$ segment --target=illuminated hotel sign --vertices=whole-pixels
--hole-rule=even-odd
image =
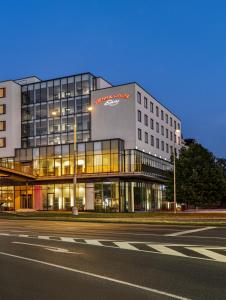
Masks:
[[[130,98],[130,94],[119,93],[119,94],[110,95],[99,98],[95,100],[95,104],[99,104],[103,103],[106,106],[117,106],[115,105],[119,104],[120,100],[125,100]]]

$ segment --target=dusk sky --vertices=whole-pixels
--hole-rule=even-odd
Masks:
[[[2,1],[0,23],[1,32],[0,47],[1,66],[0,71],[0,80],[15,79],[32,75],[45,79],[89,71],[95,75],[102,76],[113,84],[118,84],[136,81],[177,115],[182,121],[184,138],[195,138],[217,156],[226,157],[226,17],[226,1],[184,0],[142,0],[136,1],[130,0],[85,0],[71,0],[57,1],[49,0],[29,1],[21,0],[19,1]]]

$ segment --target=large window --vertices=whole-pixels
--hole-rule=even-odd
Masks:
[[[160,123],[156,122],[156,132],[159,133],[159,124]]]
[[[146,115],[144,115],[144,122],[145,126],[148,126],[148,116]]]
[[[93,83],[94,77],[90,74],[84,74],[58,79],[40,82],[34,84],[30,84],[22,86],[22,126],[23,130],[22,143],[22,147],[25,148],[32,144],[32,146],[47,145],[62,144],[73,143],[74,127],[75,121],[77,118],[77,141],[87,141],[91,139],[90,125],[91,113],[88,109],[91,103],[91,98],[90,94],[93,89]],[[31,120],[33,124],[33,130],[29,129]]]
[[[0,138],[0,148],[2,148],[6,147],[6,138]]]
[[[5,131],[6,129],[6,121],[0,121],[0,131]]]
[[[148,108],[148,101],[146,97],[144,97],[144,107],[147,108]]]
[[[149,133],[145,132],[145,143],[149,144],[148,143],[148,134]]]
[[[142,132],[140,128],[138,128],[138,140],[142,140]]]
[[[5,104],[1,104],[0,107],[0,115],[3,114],[7,113],[6,112],[6,105]]]
[[[138,110],[137,113],[138,122],[141,122],[142,121],[141,112],[142,111]]]
[[[107,140],[95,142],[83,142],[77,144],[77,158],[76,165],[78,174],[87,173],[118,172],[121,171],[124,165],[124,158],[123,154],[124,148],[124,141],[117,139],[112,140]],[[40,176],[55,176],[74,175],[74,144],[57,145],[53,145],[36,147],[32,149],[16,149],[16,156],[15,160],[18,162],[23,161],[31,161],[34,173]],[[42,138],[47,138],[43,135],[39,140],[39,144],[42,145]],[[56,137],[53,134],[53,139]]]
[[[141,103],[141,93],[139,92],[137,92],[137,101],[140,105]]]
[[[6,89],[4,88],[0,88],[0,98],[4,98],[6,95]]]

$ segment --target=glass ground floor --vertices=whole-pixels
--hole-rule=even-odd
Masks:
[[[117,179],[118,180],[113,180],[77,183],[75,190],[72,183],[38,184],[29,184],[22,186],[0,186],[0,210],[7,210],[30,209],[41,210],[71,210],[72,206],[76,205],[80,211],[116,212],[150,211],[161,209],[165,196],[165,190],[164,185],[147,181],[124,181]],[[74,200],[74,194],[76,194],[76,199]]]

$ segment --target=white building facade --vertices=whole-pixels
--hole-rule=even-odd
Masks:
[[[34,76],[17,80],[0,82],[0,166],[7,175],[1,180],[0,193],[0,205],[5,209],[33,208],[39,210],[68,210],[75,205],[81,210],[110,211],[120,212],[133,211],[149,211],[161,209],[165,200],[164,185],[168,171],[173,168],[170,162],[174,149],[178,156],[181,145],[181,122],[179,118],[136,83],[131,83],[114,86],[102,78],[89,73],[85,73],[47,80],[42,80]],[[73,179],[77,176],[76,193],[73,184]],[[15,170],[19,170],[21,178],[15,176]],[[31,177],[25,179],[25,173]]]

